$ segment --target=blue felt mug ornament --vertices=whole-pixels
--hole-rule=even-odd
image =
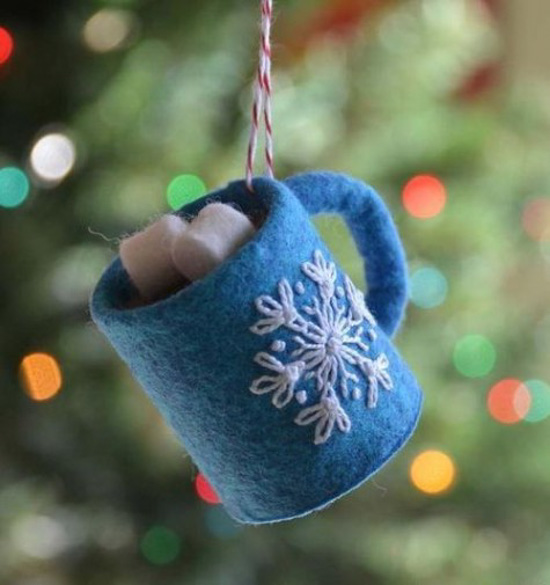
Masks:
[[[254,179],[254,195],[241,180],[188,205],[177,213],[188,218],[194,216],[207,204],[214,201],[233,204],[250,216],[262,214],[266,219],[254,238],[206,277],[152,305],[128,308],[138,295],[118,257],[105,272],[92,297],[92,316],[182,441],[190,455],[214,487],[230,515],[238,521],[257,524],[295,518],[320,509],[364,482],[393,456],[413,433],[421,410],[422,394],[416,380],[390,341],[400,324],[407,298],[405,257],[393,220],[379,196],[362,182],[335,173],[317,172],[296,176],[281,182],[262,178]],[[366,298],[338,266],[309,217],[322,212],[342,214],[365,262],[369,293]]]

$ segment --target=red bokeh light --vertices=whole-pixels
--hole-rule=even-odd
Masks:
[[[491,61],[474,70],[463,82],[454,94],[457,98],[464,101],[472,101],[484,97],[487,92],[493,89],[499,83],[501,70],[500,63]]]
[[[7,29],[0,27],[0,65],[6,63],[10,58],[13,52],[14,46],[13,38]]]
[[[368,15],[378,10],[383,7],[384,0],[332,0],[322,7],[311,17],[313,37],[325,34],[330,34],[344,38],[349,36],[359,28],[364,18]]]
[[[531,405],[531,398],[529,390],[520,380],[514,379],[504,379],[494,385],[489,392],[487,399],[487,405],[490,415],[497,421],[503,424],[515,424],[523,420],[528,413]]]
[[[203,501],[209,504],[215,505],[221,503],[221,501],[217,494],[206,478],[202,474],[198,474],[195,481],[195,488],[198,495]]]
[[[447,196],[445,186],[437,177],[429,175],[419,175],[412,178],[404,187],[402,196],[403,204],[408,213],[414,217],[421,219],[427,219],[437,216],[445,207]]]
[[[550,198],[537,198],[530,201],[525,205],[523,215],[522,221],[524,229],[530,238],[536,241],[550,241]]]

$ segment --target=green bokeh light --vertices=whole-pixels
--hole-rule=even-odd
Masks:
[[[494,367],[496,360],[496,351],[492,342],[483,335],[471,334],[460,339],[455,346],[453,356],[453,361],[456,368],[459,372],[465,376],[473,378],[481,377],[487,375]]]
[[[187,174],[175,177],[168,186],[167,197],[170,207],[175,210],[179,209],[184,205],[189,203],[203,196],[207,191],[204,183],[198,176]]]
[[[162,526],[155,526],[146,532],[141,541],[140,546],[143,556],[151,563],[157,565],[167,565],[174,561],[179,555],[181,548],[181,542],[179,537],[174,531]]]
[[[550,386],[544,382],[539,380],[530,380],[524,383],[530,392],[531,404],[528,412],[524,419],[529,422],[534,423],[541,422],[550,416]]]
[[[14,208],[22,204],[28,196],[30,188],[29,180],[24,172],[15,167],[7,167],[0,170],[0,206],[8,208]]]
[[[412,302],[420,308],[429,309],[434,308],[440,305],[445,301],[448,290],[447,278],[437,269],[433,267],[426,267],[417,270],[413,273],[410,279],[410,297]]]

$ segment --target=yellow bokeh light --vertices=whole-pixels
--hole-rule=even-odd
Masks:
[[[450,456],[438,450],[428,450],[419,454],[413,461],[410,470],[410,477],[413,484],[417,489],[424,493],[431,495],[441,494],[449,489],[454,483],[456,476],[456,468],[454,463]]]
[[[44,353],[34,353],[26,356],[21,362],[20,369],[23,383],[25,390],[31,399],[38,401],[45,401],[50,399],[59,393],[62,385],[62,375],[60,367],[56,359],[51,355]]]

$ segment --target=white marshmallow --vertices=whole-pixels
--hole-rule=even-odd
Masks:
[[[151,301],[166,295],[177,288],[184,285],[184,278],[176,268],[172,260],[171,249],[176,238],[188,229],[188,224],[179,217],[172,215],[166,215],[142,231],[123,240],[120,245],[120,256],[124,267],[144,300]]]
[[[203,208],[186,230],[179,233],[174,242],[172,252],[173,261],[178,270],[191,281],[200,280],[238,250],[245,243],[252,238],[256,230],[254,226],[247,216],[228,205],[220,203],[213,203]]]

